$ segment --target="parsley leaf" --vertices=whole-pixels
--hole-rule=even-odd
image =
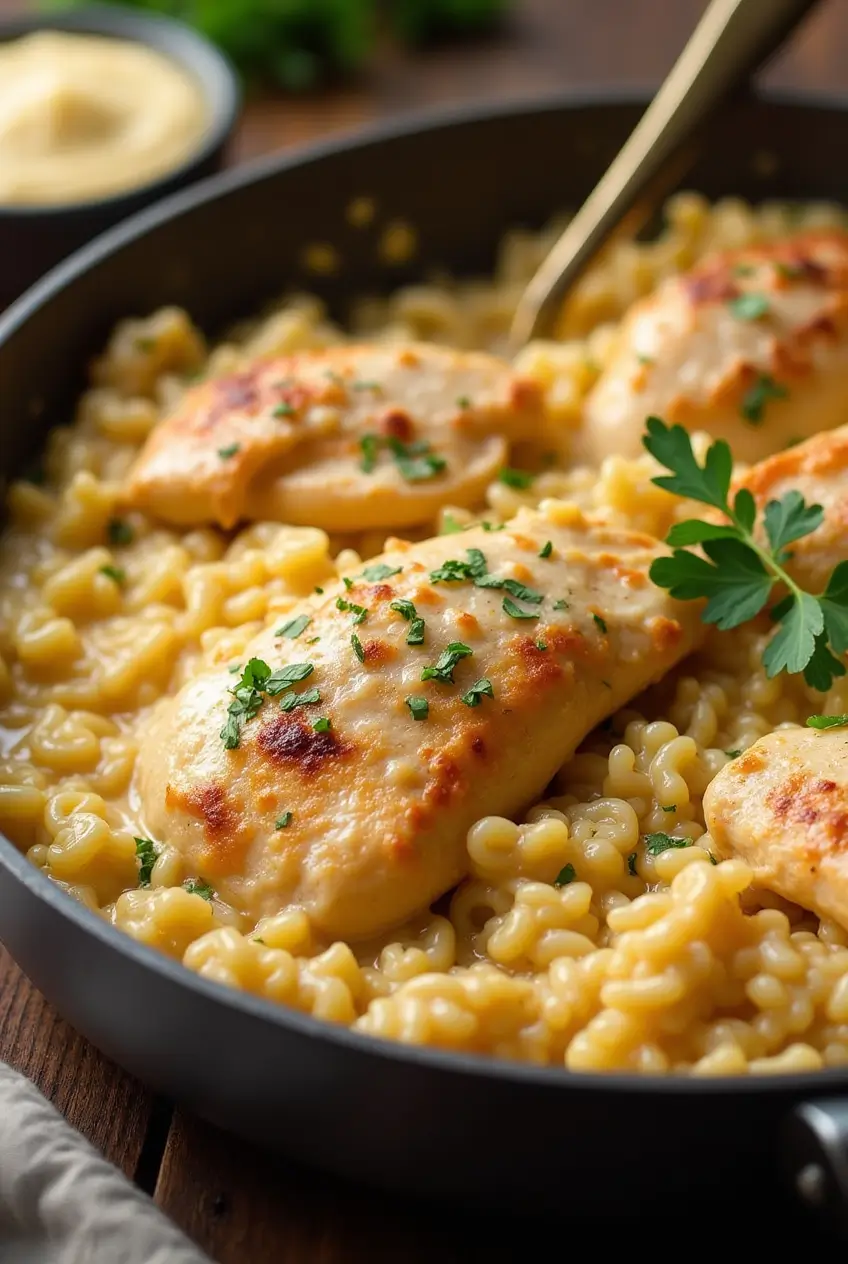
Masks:
[[[107,536],[110,543],[116,546],[128,545],[134,540],[134,531],[131,525],[124,519],[113,517],[107,522]]]
[[[806,726],[820,730],[826,730],[831,728],[844,727],[848,726],[848,714],[828,715],[815,714],[808,717],[806,721]]]
[[[99,568],[99,572],[111,580],[118,585],[123,585],[126,579],[126,573],[124,569],[113,565],[104,565]]]
[[[509,596],[503,599],[502,607],[503,611],[512,618],[519,619],[539,619],[539,614],[535,611],[522,610]]]
[[[336,608],[343,612],[348,612],[354,614],[354,624],[360,624],[364,622],[367,617],[368,612],[367,608],[357,604],[349,602],[340,596],[336,600]]]
[[[645,835],[646,853],[652,856],[656,856],[670,849],[684,849],[694,845],[693,840],[689,838],[683,838],[672,836],[662,832],[653,832]]]
[[[447,460],[433,452],[429,442],[421,440],[406,444],[394,437],[389,437],[386,442],[393,456],[399,472],[407,482],[417,482],[426,481],[435,477],[447,468]]]
[[[769,400],[778,400],[788,397],[788,389],[777,382],[768,374],[761,374],[743,396],[740,411],[743,418],[753,425],[759,425],[763,422],[765,407]]]
[[[423,721],[427,719],[429,714],[429,703],[427,699],[420,696],[410,695],[405,699],[405,703],[408,707],[414,721]]]
[[[195,894],[208,901],[211,901],[214,895],[214,891],[211,885],[199,877],[195,879],[187,879],[183,884],[184,889],[191,894]]]
[[[567,863],[560,871],[554,880],[553,885],[559,887],[570,884],[576,878],[576,872],[572,863]]]
[[[293,415],[296,410],[292,404],[287,402],[283,402],[275,406],[272,412],[272,416],[277,417],[285,417]]]
[[[280,710],[284,712],[288,712],[293,710],[297,707],[317,703],[321,700],[320,692],[316,687],[299,693],[292,691],[285,693],[281,699],[279,705]]]
[[[492,683],[488,678],[481,678],[473,684],[467,692],[461,696],[461,701],[469,707],[475,707],[480,705],[483,697],[495,698]]]
[[[506,467],[498,471],[498,480],[505,485],[518,490],[525,490],[531,486],[535,477],[532,473],[518,469]]]
[[[545,560],[551,556],[553,549],[553,545],[551,540],[547,540],[539,552],[538,557]]]
[[[331,728],[331,720],[327,717],[320,717],[313,722],[312,727],[316,733],[321,733],[328,732]]]
[[[729,445],[720,440],[712,444],[701,467],[696,460],[688,433],[679,425],[669,427],[654,417],[648,419],[644,447],[672,473],[653,479],[655,485],[720,510],[727,522],[721,525],[694,519],[675,524],[666,538],[673,554],[654,560],[650,570],[651,580],[680,600],[708,598],[701,618],[727,631],[753,618],[766,606],[777,583],[786,589],[786,594],[770,612],[778,626],[762,656],[767,675],[803,672],[807,684],[823,692],[847,670],[836,654],[848,652],[848,561],[837,564],[822,594],[805,593],[783,567],[790,556],[787,546],[817,529],[824,517],[820,505],[808,505],[795,489],[765,506],[761,520],[767,543],[762,545],[756,530],[756,505],[750,491],[742,488],[729,503],[732,460]],[[683,545],[700,544],[704,555],[689,552]]]
[[[275,829],[280,830],[288,827],[293,819],[293,813],[290,811],[286,811],[275,821]]]
[[[406,599],[399,599],[390,603],[390,609],[399,613],[411,624],[406,639],[407,645],[416,645],[423,644],[425,632],[425,620],[418,615],[414,603]]]
[[[442,535],[458,534],[464,532],[465,526],[460,522],[450,513],[446,513],[443,518],[442,529],[440,533]]]
[[[769,311],[769,300],[765,294],[754,292],[746,292],[729,301],[729,306],[732,313],[736,318],[749,321],[760,319]]]
[[[380,435],[369,433],[361,436],[359,442],[360,449],[362,456],[360,463],[361,470],[365,473],[372,473],[376,466],[380,443]]]
[[[311,622],[311,616],[301,615],[290,620],[277,629],[273,635],[293,639],[298,638]]]
[[[356,656],[361,663],[365,663],[365,653],[360,639],[355,632],[350,637],[352,647]]]
[[[158,857],[153,841],[147,838],[134,837],[137,857],[139,861],[139,870],[138,879],[140,888],[149,886],[153,867]]]
[[[543,595],[529,587],[511,578],[503,579],[501,586],[514,597],[530,604],[540,604],[543,600]]]
[[[275,696],[286,691],[292,684],[300,682],[312,674],[314,670],[313,663],[303,662],[288,665],[269,674],[263,685],[258,686],[270,696]]]
[[[232,444],[222,447],[217,450],[218,455],[221,459],[226,460],[231,458],[237,454],[240,450],[240,443],[232,443]]]
[[[594,612],[592,615],[593,620],[601,633],[606,634],[608,630],[606,621],[601,616]]]
[[[444,684],[454,684],[453,672],[460,660],[473,654],[473,650],[463,643],[453,642],[442,652],[435,664],[424,668],[421,677],[422,681],[434,679]]]
[[[387,578],[395,575],[401,573],[402,567],[391,567],[384,563],[378,563],[366,567],[363,571],[361,577],[370,582],[379,582]]]

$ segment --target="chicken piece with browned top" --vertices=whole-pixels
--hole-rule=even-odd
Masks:
[[[648,415],[729,441],[738,461],[755,462],[793,442],[848,421],[848,232],[823,230],[709,257],[688,273],[667,279],[656,291],[633,306],[623,322],[612,358],[585,403],[582,437],[584,455],[596,464],[609,454],[638,456]]]
[[[820,732],[809,728],[780,729],[762,738],[719,772],[705,792],[704,807],[707,826],[719,857],[738,857],[753,868],[755,885],[772,891],[822,917],[832,918],[848,929],[848,726]]]
[[[471,506],[481,501],[486,487],[506,462],[511,439],[534,439],[542,422],[541,389],[492,356],[421,344],[398,346],[341,346],[258,361],[236,375],[210,379],[190,388],[174,412],[156,427],[129,474],[124,502],[184,527],[212,521],[228,529],[243,519],[268,519],[341,531],[404,528],[431,521],[442,505]]]
[[[412,545],[400,542],[282,626],[263,631],[245,650],[241,679],[222,664],[199,675],[162,706],[146,732],[137,767],[136,791],[148,834],[180,850],[189,871],[201,874],[236,908],[257,919],[289,907],[303,907],[320,933],[345,938],[368,937],[402,921],[456,884],[467,871],[466,832],[482,814],[515,815],[532,802],[590,729],[678,662],[702,636],[699,603],[678,603],[648,580],[649,565],[666,550],[651,537],[592,523],[573,508],[552,502],[538,511],[523,511],[500,531],[473,530]]]

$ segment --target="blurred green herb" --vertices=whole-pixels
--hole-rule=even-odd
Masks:
[[[231,58],[248,82],[273,83],[293,92],[308,91],[330,78],[352,74],[364,66],[384,31],[406,45],[417,46],[433,40],[474,34],[491,26],[505,13],[510,0],[118,0],[121,4],[177,18],[191,25],[215,43]],[[41,0],[45,8],[75,8],[88,0]]]

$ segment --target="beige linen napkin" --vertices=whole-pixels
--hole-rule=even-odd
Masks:
[[[188,1241],[153,1203],[75,1131],[29,1081],[0,1062],[0,1261],[4,1264],[210,1264],[209,1258]]]

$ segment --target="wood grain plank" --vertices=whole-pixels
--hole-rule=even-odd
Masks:
[[[137,1171],[151,1115],[152,1101],[150,1093],[106,1058],[64,1022],[29,981],[0,945],[0,1058],[31,1079],[68,1119],[113,1162],[131,1177]]]
[[[170,1134],[155,1195],[158,1205],[219,1264],[392,1264],[505,1264],[521,1259],[544,1259],[549,1254],[550,1226],[545,1221],[476,1214],[467,1212],[423,1203],[362,1187],[304,1168],[250,1146],[193,1117],[177,1111]]]

